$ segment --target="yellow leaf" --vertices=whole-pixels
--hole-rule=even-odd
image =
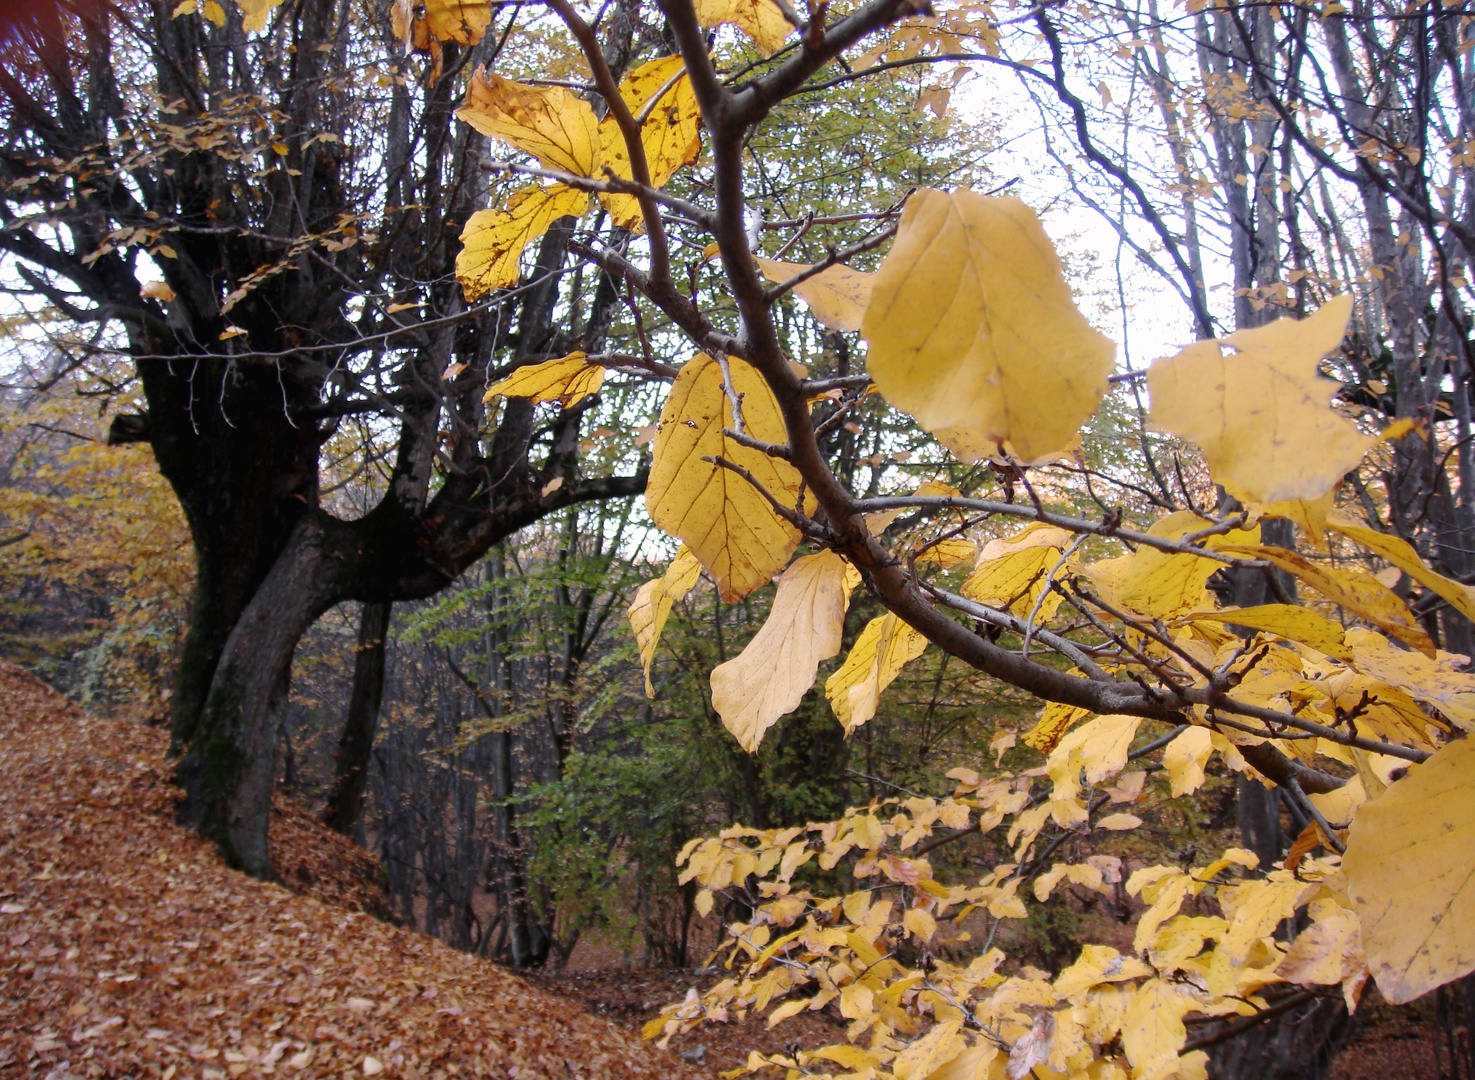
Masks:
[[[755,753],[765,733],[779,717],[794,710],[814,683],[820,662],[836,655],[841,647],[844,618],[852,590],[860,579],[860,572],[834,552],[826,551],[795,560],[779,579],[773,605],[763,626],[738,656],[716,667],[711,673],[712,703],[727,728],[747,752]]]
[[[1213,621],[1271,633],[1306,645],[1328,656],[1345,659],[1348,654],[1344,640],[1344,632],[1340,625],[1304,607],[1281,604],[1268,604],[1253,607],[1192,614],[1189,618],[1194,621]]]
[[[844,1068],[854,1070],[874,1069],[878,1064],[877,1059],[871,1054],[855,1046],[844,1044],[834,1044],[814,1051],[811,1057],[835,1062]]]
[[[224,27],[226,20],[226,15],[222,5],[215,0],[206,0],[201,9],[202,16],[217,27]]]
[[[1046,755],[1050,754],[1073,725],[1091,714],[1088,709],[1052,702],[1044,707],[1036,724],[1023,737],[1024,743]]]
[[[1102,818],[1095,823],[1095,827],[1112,831],[1127,831],[1138,827],[1143,823],[1141,818],[1129,813],[1115,813]]]
[[[238,0],[238,4],[243,16],[243,30],[248,33],[260,32],[265,28],[267,19],[270,12],[281,4],[284,0]]]
[[[1039,603],[1036,622],[1048,621],[1063,600],[1059,594],[1048,591],[1048,576],[1060,560],[1061,547],[1069,543],[1070,534],[1066,530],[1037,523],[1010,537],[990,541],[980,553],[978,565],[962,586],[963,594],[984,604],[1007,610],[1021,618],[1028,617]]]
[[[874,274],[853,270],[841,264],[828,268],[800,283],[792,291],[807,303],[814,317],[829,329],[846,332],[860,330],[866,308],[870,301]],[[770,281],[780,284],[810,269],[810,265],[789,263],[756,257],[755,262]]]
[[[195,13],[198,9],[198,0],[183,0],[178,5],[174,7],[171,14],[171,18],[177,18],[186,15]]]
[[[1340,344],[1351,313],[1351,297],[1335,297],[1304,321],[1284,317],[1266,326],[1240,331],[1223,339],[1195,342],[1173,357],[1156,361],[1148,370],[1152,422],[1161,430],[1195,441],[1203,450],[1215,479],[1261,502],[1318,499],[1332,489],[1360,460],[1374,440],[1361,434],[1353,423],[1329,407],[1339,384],[1318,374],[1319,361]],[[1226,357],[1225,346],[1235,351]]]
[[[515,285],[520,277],[519,258],[528,242],[542,236],[555,221],[566,216],[580,216],[589,202],[586,194],[561,185],[548,189],[535,185],[517,191],[508,199],[507,209],[485,209],[472,214],[460,236],[463,247],[456,260],[456,273],[468,301],[473,301],[486,293]]]
[[[477,44],[483,37],[491,20],[491,4],[486,0],[425,0],[424,22],[429,33],[441,41],[452,41],[468,46]]]
[[[1101,715],[1077,728],[1064,738],[1050,755],[1051,762],[1066,756],[1076,758],[1073,767],[1078,771],[1084,771],[1087,781],[1094,784],[1115,775],[1125,766],[1132,741],[1141,722],[1141,718],[1123,715]]]
[[[977,459],[1008,445],[1018,457],[1031,462],[1067,448],[1106,391],[1115,349],[1111,341],[1090,327],[1073,302],[1055,251],[1034,213],[1015,197],[987,198],[965,189],[949,194],[923,188],[908,200],[894,245],[877,273],[861,330],[870,345],[868,371],[887,400],[966,456]]]
[[[1355,975],[1366,966],[1356,915],[1351,910],[1323,899],[1311,904],[1313,923],[1298,934],[1276,969],[1276,973],[1291,981],[1304,984],[1325,985],[1339,984]]]
[[[1392,1004],[1402,1004],[1475,970],[1475,875],[1471,871],[1475,840],[1475,739],[1463,738],[1443,748],[1392,785],[1381,797],[1360,807],[1353,818],[1344,863],[1349,892],[1360,921],[1363,947],[1380,991]]]
[[[1212,749],[1212,738],[1209,728],[1194,726],[1184,731],[1169,743],[1164,752],[1163,763],[1169,773],[1172,798],[1195,791],[1205,780],[1205,766]]]
[[[153,299],[166,303],[175,299],[176,295],[173,289],[164,281],[148,281],[140,288],[140,296]]]
[[[793,465],[732,441],[722,431],[733,426],[731,407],[717,362],[701,353],[682,368],[663,407],[646,495],[647,510],[657,527],[684,540],[716,581],[722,601],[731,603],[769,582],[797,547],[800,533],[778,514],[746,478],[703,458],[720,457],[747,470],[781,506],[794,507],[799,501],[800,477]],[[782,444],[788,437],[776,399],[758,371],[737,357],[728,360],[734,390],[742,399],[745,430],[752,438]]]
[[[751,38],[765,57],[777,50],[794,28],[784,16],[780,8],[770,0],[696,0],[695,9],[699,24],[705,28],[711,28],[724,23],[735,25]]]
[[[655,694],[650,678],[650,671],[659,638],[674,602],[684,598],[696,584],[701,570],[700,562],[683,545],[663,576],[644,583],[638,590],[628,610],[628,617],[636,637],[645,675],[646,696],[654,698]]]
[[[1166,552],[1144,545],[1131,555],[1120,577],[1117,598],[1132,611],[1157,618],[1170,618],[1195,609],[1212,607],[1206,585],[1208,578],[1225,564],[1220,561],[1192,554]],[[1179,511],[1158,520],[1147,529],[1148,535],[1164,539],[1177,540],[1208,527],[1209,523],[1191,511]],[[1217,549],[1225,545],[1253,543],[1258,539],[1258,528],[1247,530],[1235,530],[1224,536],[1210,536],[1203,541],[1206,548]]]
[[[1230,926],[1219,948],[1234,966],[1244,964],[1252,947],[1262,938],[1271,935],[1280,923],[1294,913],[1297,899],[1306,887],[1305,883],[1292,878],[1288,880],[1254,880],[1220,891],[1219,898],[1221,906],[1230,918]]]
[[[711,890],[703,888],[697,892],[694,902],[694,907],[698,915],[704,917],[709,914],[713,907],[714,903],[714,896]]]
[[[1467,618],[1475,620],[1475,596],[1469,587],[1441,575],[1426,566],[1416,551],[1405,541],[1395,536],[1377,531],[1340,512],[1334,512],[1326,519],[1330,528],[1348,537],[1363,547],[1379,555],[1442,598]]]
[[[621,96],[633,116],[638,119],[656,94],[660,95],[641,127],[641,138],[652,185],[660,189],[678,169],[696,160],[700,153],[700,111],[690,80],[682,73],[685,64],[679,55],[650,61],[627,75],[620,85]],[[633,179],[628,148],[618,124],[609,115],[599,124],[600,165],[609,167],[620,179]],[[644,223],[638,200],[632,195],[599,193],[598,198],[619,226],[634,232],[643,231]]]
[[[767,1026],[771,1029],[784,1020],[806,1009],[810,1003],[810,998],[802,998],[786,1002],[779,1006],[770,1013],[767,1020]]]
[[[1432,658],[1436,649],[1418,624],[1404,601],[1370,574],[1316,563],[1290,550],[1272,546],[1227,544],[1222,548],[1226,553],[1267,560],[1354,614],[1366,619]]]
[[[565,408],[575,405],[601,388],[605,373],[604,366],[586,364],[584,351],[575,351],[567,356],[518,369],[509,376],[488,388],[483,399],[489,401],[496,396],[529,398],[533,403],[556,402]]]
[[[1195,1004],[1170,984],[1162,979],[1151,979],[1139,987],[1128,1002],[1121,1032],[1122,1044],[1128,1060],[1134,1067],[1134,1076],[1154,1062],[1165,1057],[1175,1058],[1188,1037],[1182,1018]],[[1173,1075],[1169,1072],[1156,1075]]]
[[[464,103],[455,115],[483,134],[501,140],[534,157],[545,167],[585,176],[594,176],[599,163],[599,142],[596,119],[589,104],[573,92],[561,87],[542,88],[524,85],[478,68],[472,77]]]
[[[934,1069],[928,1076],[927,1080],[987,1080],[996,1074],[991,1067],[1000,1052],[996,1046],[988,1042],[983,1042],[960,1052],[956,1057]]]
[[[1451,719],[1459,720],[1467,717],[1467,712],[1457,706],[1460,695],[1475,693],[1475,676],[1458,668],[1466,658],[1442,652],[1434,660],[1424,655],[1395,647],[1380,635],[1363,627],[1354,627],[1346,633],[1350,664],[1356,669],[1401,689],[1421,700],[1432,703],[1442,710],[1451,710]]]
[[[860,983],[852,983],[842,988],[839,1007],[841,1015],[847,1019],[856,1020],[868,1017],[872,1014],[874,993],[871,988]]]
[[[903,924],[908,932],[925,944],[932,938],[936,931],[936,921],[931,914],[919,908],[909,908],[903,914]]]
[[[1319,499],[1311,500],[1294,499],[1267,503],[1254,501],[1247,493],[1235,489],[1230,483],[1225,490],[1242,503],[1251,520],[1263,518],[1281,518],[1289,520],[1301,528],[1311,544],[1319,551],[1325,551],[1327,518],[1335,503],[1335,491],[1330,491]]]
[[[962,1020],[956,1017],[938,1023],[924,1036],[908,1045],[890,1065],[896,1080],[923,1080],[936,1068],[952,1060],[966,1047],[960,1032]]]
[[[848,734],[875,716],[881,693],[896,677],[904,665],[924,652],[927,642],[924,636],[889,612],[867,624],[840,668],[829,677],[825,685],[826,695],[836,715]]]

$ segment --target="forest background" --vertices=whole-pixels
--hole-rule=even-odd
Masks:
[[[772,586],[725,603],[709,580],[675,602],[647,674],[625,612],[676,553],[639,499],[666,380],[690,348],[587,252],[643,250],[627,209],[553,227],[488,303],[456,267],[461,225],[522,186],[497,148],[451,117],[477,64],[532,85],[587,90],[582,58],[551,13],[509,8],[299,4],[230,10],[208,3],[139,9],[137,53],[103,7],[64,12],[67,41],[23,31],[4,89],[11,104],[4,231],[7,347],[3,499],[4,649],[97,709],[170,724],[187,747],[204,610],[253,549],[224,523],[212,542],[147,450],[162,446],[160,397],[140,380],[166,324],[193,318],[228,427],[228,395],[294,429],[313,476],[283,494],[346,521],[369,520],[403,486],[422,525],[468,453],[526,472],[529,509],[491,526],[467,522],[444,579],[323,605],[290,650],[290,686],[269,679],[276,785],[378,853],[402,917],[455,945],[520,966],[566,963],[584,941],[616,948],[628,964],[702,963],[718,936],[695,881],[677,878],[686,842],[737,821],[764,831],[831,819],[874,799],[950,790],[949,770],[1039,769],[1051,745],[1032,740],[1040,701],[932,649],[901,670],[870,721],[847,732],[816,689],[748,753],[713,708],[708,673],[740,652],[765,620]],[[847,248],[851,267],[873,270],[905,194],[920,187],[1022,192],[1045,212],[1080,308],[1121,344],[1112,394],[1086,424],[1078,450],[1040,467],[960,460],[878,396],[853,396],[858,329],[789,294],[775,308],[788,355],[836,381],[828,460],[845,487],[865,498],[939,483],[968,497],[1038,500],[1062,515],[1107,515],[1144,526],[1164,511],[1233,512],[1198,448],[1150,426],[1133,333],[1176,344],[1310,313],[1336,293],[1357,298],[1352,335],[1327,362],[1341,411],[1371,433],[1408,421],[1341,479],[1336,505],[1413,546],[1447,581],[1471,582],[1469,255],[1475,207],[1470,19],[1463,7],[1189,5],[1187,9],[940,7],[865,42],[808,93],[777,103],[745,147],[757,251],[817,263]],[[1302,803],[1237,776],[1219,757],[1192,788],[1151,770],[1129,805],[1143,825],[1123,838],[1060,832],[1053,851],[1188,864],[1240,836],[1268,865],[1314,826]],[[1140,911],[1120,888],[1073,887],[1000,932],[1012,955],[1049,970],[1070,961],[1084,937]],[[1471,654],[1471,626],[1459,606],[1390,559],[1335,538],[1319,558],[1376,573],[1444,651]],[[576,348],[607,358],[612,375],[599,394],[476,414],[488,385]],[[612,3],[591,14],[616,74],[674,52],[662,14]],[[243,203],[194,215],[188,191],[160,195],[178,161],[214,156]],[[713,43],[732,81],[783,63],[782,41],[727,26]],[[736,318],[709,251],[684,239],[673,256],[716,324]],[[185,55],[207,108],[180,111],[135,75]],[[713,188],[705,155],[670,180],[673,220]],[[176,228],[196,246],[218,245],[204,313],[179,276],[207,259],[167,234]],[[861,589],[844,619],[845,652],[884,606]],[[1220,599],[1248,607],[1279,579],[1214,580]],[[338,326],[283,318],[295,291],[336,312]],[[916,514],[889,526],[899,544],[937,544]],[[97,193],[96,175],[131,176],[136,205]],[[284,192],[315,213],[278,236]],[[941,857],[965,867],[993,859],[959,844]],[[1264,526],[1268,543],[1295,543],[1284,519]],[[246,430],[233,477],[256,468]],[[348,359],[304,375],[330,345]],[[732,896],[717,915],[736,920],[752,905]],[[1136,757],[1164,745],[1144,731]],[[254,99],[261,77],[282,92]]]

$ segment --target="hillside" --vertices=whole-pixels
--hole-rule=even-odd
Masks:
[[[273,858],[293,890],[227,870],[209,846],[175,824],[162,731],[88,715],[13,665],[0,664],[0,1047],[0,1072],[50,1077],[155,1076],[209,1080],[243,1075],[546,1078],[688,1077],[698,1075],[673,1055],[643,1045],[637,1036],[472,957],[374,917],[373,864],[362,852],[287,807],[273,823]]]

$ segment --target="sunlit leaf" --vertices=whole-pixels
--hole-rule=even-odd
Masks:
[[[425,0],[424,21],[429,32],[440,41],[452,41],[468,46],[477,44],[483,37],[491,20],[491,4],[486,0]]]
[[[1268,325],[1237,332],[1225,338],[1193,343],[1175,356],[1155,362],[1148,370],[1152,422],[1161,430],[1192,440],[1202,447],[1215,479],[1261,502],[1319,499],[1359,462],[1374,440],[1360,433],[1352,422],[1329,407],[1339,384],[1318,374],[1319,361],[1340,344],[1351,313],[1351,297],[1339,296],[1327,302],[1306,320],[1284,317]]]
[[[485,393],[485,401],[497,396],[530,398],[534,403],[555,402],[566,408],[575,405],[601,388],[606,370],[602,365],[586,363],[584,351],[575,351],[567,356],[518,369],[508,377],[490,386]]]
[[[920,655],[926,648],[927,638],[889,612],[867,624],[841,666],[826,682],[826,695],[836,715],[848,733],[865,723],[875,715],[881,693],[896,677],[906,663]]]
[[[1267,604],[1243,608],[1195,613],[1187,618],[1196,621],[1212,621],[1275,634],[1281,637],[1307,645],[1328,656],[1345,659],[1348,654],[1341,625],[1304,607],[1285,604]]]
[[[1005,448],[1024,460],[1042,459],[1068,447],[1105,393],[1115,348],[1110,340],[1090,327],[1074,304],[1053,247],[1033,211],[1013,197],[988,198],[966,190],[949,193],[924,189],[909,198],[892,248],[877,273],[861,330],[871,346],[866,368],[887,400],[928,430],[975,459]]]
[[[243,20],[242,27],[245,32],[250,33],[259,32],[265,28],[267,19],[271,11],[280,6],[283,0],[238,0],[238,5],[242,13]]]
[[[851,592],[860,579],[858,570],[835,553],[827,551],[797,559],[780,576],[771,611],[760,630],[737,657],[716,667],[711,673],[712,703],[726,726],[747,752],[755,752],[765,732],[780,717],[794,710],[814,683],[820,662],[840,652],[844,618]]]
[[[1388,1001],[1399,1005],[1475,970],[1475,875],[1472,871],[1472,854],[1475,850],[1475,739],[1464,738],[1444,747],[1391,786],[1381,797],[1361,806],[1353,818],[1343,865],[1348,879],[1348,891],[1361,924],[1363,947],[1379,989]]]
[[[505,209],[489,209],[478,211],[470,217],[461,233],[463,248],[456,258],[456,274],[469,302],[489,292],[516,285],[520,277],[520,256],[529,242],[542,236],[554,222],[563,217],[582,215],[589,200],[585,193],[560,185],[547,189],[534,185],[513,193]]]
[[[700,109],[680,55],[649,61],[627,75],[620,85],[621,96],[633,116],[639,119],[655,94],[661,94],[641,127],[641,137],[652,186],[663,187],[680,167],[694,162],[700,154]],[[633,178],[627,145],[619,126],[610,115],[599,124],[600,164],[627,181]],[[601,193],[597,196],[619,226],[635,232],[643,231],[644,223],[638,200],[632,195]]]
[[[644,674],[646,695],[650,698],[655,698],[650,672],[657,644],[674,602],[685,598],[699,579],[701,568],[699,561],[683,545],[662,577],[641,584],[628,610],[628,617],[636,637]]]
[[[589,103],[563,87],[533,87],[509,80],[479,67],[470,80],[466,98],[456,115],[486,136],[497,138],[534,157],[545,167],[584,176],[594,176],[599,162],[599,142],[596,119]]]
[[[874,275],[836,264],[794,286],[793,292],[806,302],[815,318],[831,330],[850,332],[860,330],[866,308],[870,301]],[[756,262],[767,279],[776,284],[781,284],[812,268],[810,265],[784,262],[756,257]]]
[[[778,49],[794,28],[784,16],[780,8],[770,0],[695,0],[695,9],[699,24],[705,28],[712,28],[725,23],[737,26],[753,40],[763,55],[770,55]]]
[[[801,539],[796,528],[774,511],[767,498],[741,475],[708,459],[720,457],[744,469],[782,506],[794,507],[799,501],[800,477],[790,463],[737,443],[722,432],[733,427],[733,415],[719,364],[701,353],[682,368],[663,407],[646,494],[646,506],[657,527],[684,540],[712,576],[724,602],[733,602],[767,583],[786,563]],[[756,368],[733,357],[728,361],[735,392],[742,397],[745,430],[751,438],[782,444],[788,436],[775,398]]]

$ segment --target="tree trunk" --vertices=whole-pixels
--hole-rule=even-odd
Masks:
[[[1340,999],[1318,997],[1211,1048],[1208,1072],[1211,1080],[1322,1080],[1329,1075],[1337,1050],[1350,1029],[1350,1017]]]
[[[199,721],[196,736],[178,765],[176,777],[187,796],[181,812],[202,834],[216,842],[229,864],[261,878],[273,875],[266,841],[278,744],[273,701],[285,695],[295,646],[310,625],[335,601],[327,565],[331,559],[327,538],[316,517],[303,518],[289,543],[235,625],[220,656]]]
[[[334,785],[328,799],[324,820],[332,828],[343,835],[357,837],[361,843],[362,804],[385,681],[385,646],[392,604],[382,601],[363,604],[358,635],[353,679],[345,724],[339,742]]]

